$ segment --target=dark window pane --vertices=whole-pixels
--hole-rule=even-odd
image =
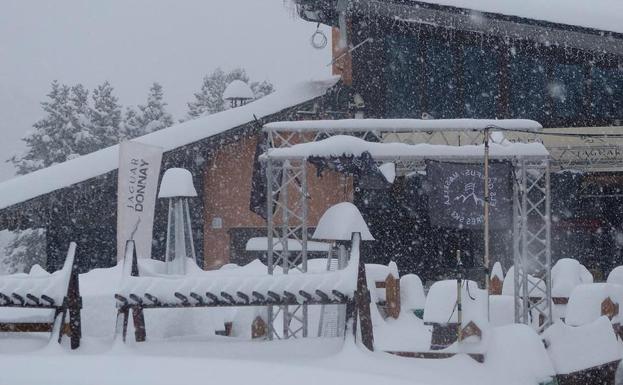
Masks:
[[[516,56],[511,57],[510,72],[511,82],[509,110],[512,118],[523,118],[540,120],[544,118],[545,114],[545,102],[546,100],[545,89],[547,81],[545,71],[546,65],[541,59],[514,55]]]
[[[591,89],[592,93],[591,98],[591,105],[592,115],[597,118],[616,119],[623,118],[623,68],[609,68],[593,67],[591,72],[592,82]]]
[[[548,85],[549,96],[552,98],[554,115],[561,118],[573,118],[581,115],[583,109],[582,105],[584,86],[584,75],[582,66],[578,64],[555,64],[553,70],[553,79]]]
[[[452,50],[449,45],[443,42],[435,40],[427,41],[426,52],[426,88],[427,112],[435,118],[453,118],[457,117],[456,111],[457,89]]]
[[[417,46],[417,42],[414,37],[404,36],[391,36],[387,43],[387,63],[388,67],[386,73],[387,94],[386,95],[386,110],[388,118],[419,118],[421,114],[419,88],[422,64],[418,57]]]
[[[464,48],[464,73],[465,117],[472,118],[496,118],[496,108],[500,95],[500,87],[498,74],[499,68],[499,58],[498,53],[489,49],[486,50],[478,47],[469,46]]]

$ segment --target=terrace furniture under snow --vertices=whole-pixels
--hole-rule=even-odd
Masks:
[[[147,276],[141,276],[133,242],[128,240],[124,264],[124,278],[120,292],[116,294],[118,314],[118,329],[122,334],[124,342],[126,337],[130,313],[131,311],[135,332],[135,340],[139,342],[146,340],[146,329],[144,311],[150,309],[159,309],[229,307],[282,305],[295,305],[350,304],[355,290],[358,258],[358,248],[353,263],[342,270],[323,273],[298,273],[280,274],[277,270],[273,275],[263,274],[242,274],[234,269],[195,272],[184,275],[174,275],[154,274]]]
[[[548,354],[556,372],[556,377],[558,385],[595,384],[615,384],[615,373],[621,359],[618,341],[606,317],[601,317],[581,326],[570,326],[558,321],[545,331],[542,336]]]
[[[473,281],[463,281],[461,286],[462,320],[459,326],[459,309],[457,301],[457,280],[451,280],[439,281],[432,285],[426,299],[423,321],[434,328],[431,341],[431,350],[438,350],[445,349],[456,341],[460,331],[464,340],[473,336],[480,340],[481,330],[479,326],[487,323],[487,293],[483,290]]]
[[[58,333],[58,342],[61,342],[63,334],[68,334],[70,338],[71,349],[79,348],[81,336],[81,324],[80,311],[82,304],[79,289],[79,281],[75,255],[76,245],[73,241],[70,246],[62,269],[50,274],[41,269],[27,274],[16,274],[5,276],[0,276],[0,315],[8,313],[10,321],[4,320],[0,322],[0,332],[47,332]],[[70,323],[65,324],[68,317]],[[33,313],[32,317],[26,313]]]
[[[603,316],[606,316],[610,321],[615,334],[622,340],[623,336],[622,318],[620,312],[620,305],[623,301],[623,286],[617,284],[601,283],[595,283],[593,284],[582,284],[574,288],[570,296],[566,312],[565,323],[571,326],[582,326],[593,322]]]
[[[421,319],[423,318],[424,309],[426,298],[422,282],[419,276],[414,274],[406,274],[400,278],[400,287],[401,309],[411,312]]]

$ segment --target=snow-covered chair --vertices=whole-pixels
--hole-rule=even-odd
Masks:
[[[443,349],[455,342],[458,336],[460,327],[462,335],[465,340],[472,336],[479,339],[483,328],[487,326],[487,294],[485,290],[479,289],[477,283],[473,281],[463,281],[461,287],[461,294],[462,316],[461,322],[459,326],[457,295],[457,280],[446,280],[435,282],[431,287],[426,298],[423,318],[425,324],[433,326],[433,333],[431,343],[431,349]]]
[[[400,286],[401,308],[408,312],[412,312],[419,318],[423,318],[424,309],[426,297],[421,279],[416,274],[406,274],[400,278]]]
[[[499,262],[495,262],[492,269],[490,278],[490,282],[489,291],[491,295],[502,295],[502,288],[504,279],[504,275],[501,263]]]
[[[616,284],[623,285],[623,266],[617,266],[610,272],[607,278],[607,283],[612,284]]]
[[[79,348],[81,336],[81,327],[80,310],[82,306],[79,288],[78,274],[75,256],[76,244],[71,241],[63,268],[51,274],[35,265],[29,274],[17,274],[0,276],[0,332],[52,332],[52,337],[58,332],[58,342],[61,342],[63,334],[69,334],[72,349]],[[65,323],[68,316],[69,324]]]
[[[582,284],[588,284],[593,283],[593,276],[587,268],[574,259],[567,258],[563,258],[558,260],[552,268],[551,272],[552,286],[552,299],[554,304],[555,316],[564,319],[570,295],[574,288]]]
[[[547,352],[555,370],[557,383],[561,385],[590,384],[615,384],[615,374],[621,358],[619,344],[607,318],[603,316],[580,326],[570,326],[558,321],[543,332],[542,336]]]
[[[623,318],[619,311],[619,307],[623,301],[623,286],[617,284],[601,283],[595,283],[591,284],[582,284],[574,288],[570,295],[565,318],[565,323],[571,326],[582,326],[590,323],[605,315],[611,321],[614,331],[619,337],[623,337],[623,329],[621,325]]]
[[[376,303],[384,318],[391,317],[395,319],[398,318],[401,308],[400,281],[398,269],[396,263],[392,261],[388,265],[374,264],[367,264],[365,265],[368,288],[370,290],[372,303]]]

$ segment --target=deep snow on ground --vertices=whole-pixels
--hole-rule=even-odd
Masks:
[[[120,285],[121,265],[108,269],[97,269],[81,276],[83,336],[80,349],[71,351],[66,337],[61,346],[47,333],[16,334],[0,333],[0,385],[36,384],[67,385],[99,384],[103,385],[128,384],[143,385],[173,384],[186,385],[225,382],[229,384],[347,384],[478,385],[499,384],[502,377],[507,385],[536,385],[540,379],[549,375],[548,359],[534,354],[529,358],[517,356],[533,350],[535,345],[545,354],[540,341],[528,327],[512,325],[491,334],[491,355],[483,365],[464,355],[438,360],[404,358],[385,353],[381,350],[417,350],[427,348],[430,336],[422,321],[407,312],[401,313],[400,319],[384,322],[373,309],[377,352],[371,352],[355,343],[350,330],[345,338],[312,338],[282,341],[250,341],[242,327],[237,331],[236,320],[244,319],[246,310],[212,309],[151,310],[145,312],[148,340],[142,343],[134,342],[131,326],[125,345],[115,333],[116,308],[113,293]],[[234,319],[234,337],[214,336],[214,330],[222,328],[223,319]],[[314,325],[309,332],[313,335]]]
[[[47,336],[3,338],[0,347],[0,384],[54,384],[72,385],[77,384],[175,384],[184,385],[226,382],[230,384],[333,384],[410,384],[414,385],[495,384],[497,375],[485,365],[479,364],[464,355],[442,360],[426,360],[396,357],[385,353],[370,353],[355,345],[349,336],[345,342],[342,338],[274,341],[245,341],[214,337],[202,339],[182,338],[148,342],[140,344],[89,338],[84,339],[80,351],[70,351],[67,346],[59,346],[54,342],[47,344]],[[517,384],[531,384],[531,382],[517,382]],[[507,384],[514,384],[510,378]]]

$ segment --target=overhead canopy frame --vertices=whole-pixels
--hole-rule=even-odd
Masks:
[[[466,119],[444,120],[392,119],[345,119],[347,120],[279,122],[269,123],[263,129],[268,139],[268,150],[259,157],[265,165],[267,186],[268,271],[271,275],[275,266],[282,266],[284,273],[293,268],[305,272],[307,268],[308,212],[307,159],[311,157],[333,158],[346,155],[357,156],[369,152],[375,162],[395,162],[398,169],[413,170],[422,169],[425,160],[444,160],[475,163],[483,161],[485,152],[483,142],[485,130],[510,129],[532,134],[538,133],[542,127],[539,123],[527,120],[488,120]],[[513,239],[515,322],[532,324],[539,330],[543,330],[552,323],[551,278],[550,168],[550,155],[541,143],[510,143],[502,138],[490,146],[491,159],[508,159],[514,164]],[[294,252],[288,251],[288,244],[293,239],[302,246]],[[288,326],[284,323],[284,334],[280,338],[296,337],[296,333],[287,336]],[[285,309],[285,318],[297,316]],[[306,329],[306,311],[300,318]],[[271,335],[276,329],[270,325]]]

